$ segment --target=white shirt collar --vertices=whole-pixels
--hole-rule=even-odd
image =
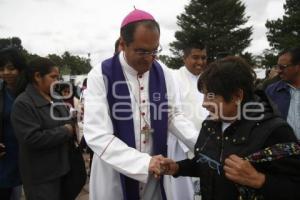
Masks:
[[[195,75],[188,70],[186,66],[183,66],[184,70],[188,75],[188,76],[194,80],[198,80],[198,78],[199,78],[201,74],[197,75]]]
[[[223,132],[232,124],[227,122],[222,122],[222,132]]]
[[[122,50],[119,54],[119,57],[120,63],[123,69],[128,73],[134,76],[137,76],[138,73],[134,68],[129,65],[125,59],[125,54]]]
[[[198,80],[201,74],[199,75],[195,75],[190,72],[186,67],[187,66],[183,66],[182,69],[184,73],[185,73],[188,78],[188,79],[192,81],[192,83],[197,85]]]

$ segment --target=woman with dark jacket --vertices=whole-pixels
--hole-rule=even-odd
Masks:
[[[14,189],[21,185],[21,180],[19,172],[19,166],[18,161],[19,153],[18,155],[19,150],[17,140],[15,137],[10,118],[12,106],[14,101],[18,94],[24,90],[26,85],[26,81],[24,72],[26,68],[26,64],[25,59],[17,49],[13,48],[6,48],[0,50],[0,200],[8,200],[12,197]],[[20,195],[16,194],[16,199],[20,199]]]
[[[198,89],[205,95],[203,105],[210,113],[209,117],[203,122],[199,137],[195,146],[195,158],[176,162],[166,158],[162,163],[166,173],[176,176],[192,176],[201,178],[201,190],[202,200],[269,199],[267,200],[286,199],[295,200],[300,198],[300,147],[290,126],[279,116],[269,100],[263,92],[254,92],[254,85],[255,75],[250,66],[238,57],[227,57],[210,65],[202,74],[198,82]]]
[[[75,134],[73,126],[68,110],[62,101],[55,99],[51,88],[57,80],[59,76],[59,70],[57,66],[47,58],[37,58],[28,64],[28,75],[29,83],[25,90],[16,100],[13,108],[12,117],[12,123],[19,143],[20,151],[20,170],[22,178],[25,195],[28,200],[63,200],[67,199],[67,191],[64,187],[65,180],[71,168],[69,151],[74,143],[73,139]]]

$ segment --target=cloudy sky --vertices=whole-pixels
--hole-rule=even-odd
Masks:
[[[87,57],[88,53],[91,53],[92,63],[94,64],[112,55],[115,41],[118,37],[120,24],[124,16],[135,7],[152,13],[161,26],[161,43],[164,49],[163,54],[169,54],[168,48],[168,44],[175,40],[174,33],[179,29],[176,23],[176,16],[184,11],[184,6],[188,4],[189,0],[0,0],[0,38],[16,36],[21,38],[24,47],[31,52],[44,56],[50,53],[62,54],[65,51],[69,51],[73,54]],[[267,19],[276,19],[283,16],[283,4],[286,0],[242,0],[246,5],[246,15],[251,16],[248,24],[254,26],[254,32],[251,45],[247,50],[255,54],[261,53],[268,45],[265,34],[265,23]]]

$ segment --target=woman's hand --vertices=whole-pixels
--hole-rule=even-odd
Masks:
[[[243,185],[251,187],[257,189],[261,188],[265,182],[265,176],[264,174],[259,172],[253,167],[249,161],[244,160],[236,155],[231,155],[226,159],[225,160],[225,167],[224,165],[225,176],[230,180],[241,185]]]
[[[177,173],[179,169],[179,167],[177,163],[173,160],[168,158],[164,158],[161,162],[160,164],[164,174],[167,175],[172,175],[177,174]]]

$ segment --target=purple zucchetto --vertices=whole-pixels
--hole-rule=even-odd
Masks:
[[[149,13],[138,9],[135,9],[127,15],[123,20],[121,25],[121,29],[122,28],[127,25],[134,22],[140,21],[151,20],[155,21],[154,17]]]

